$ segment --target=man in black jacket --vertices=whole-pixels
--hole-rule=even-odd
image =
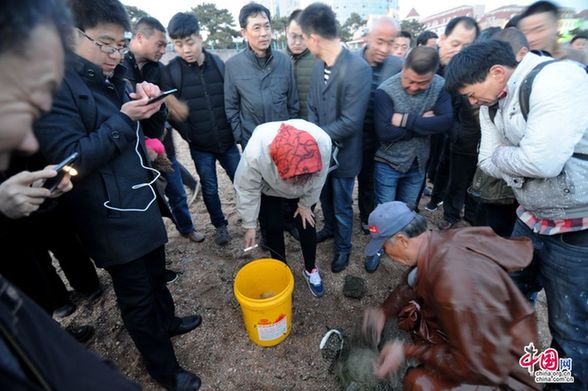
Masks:
[[[158,20],[152,17],[147,16],[140,19],[134,27],[134,35],[129,45],[129,51],[125,56],[123,64],[126,69],[125,77],[132,83],[133,87],[138,83],[145,81],[161,86],[161,76],[163,65],[159,61],[165,52],[167,44],[166,33],[165,29]],[[203,234],[197,231],[193,223],[188,206],[187,198],[182,181],[182,166],[176,159],[171,127],[168,129],[163,139],[167,156],[171,162],[173,171],[161,173],[167,181],[165,190],[176,226],[181,235],[194,242],[202,242],[204,238]],[[166,273],[175,276],[175,272],[170,271]]]
[[[338,168],[329,174],[321,195],[321,206],[325,219],[325,226],[317,235],[317,243],[334,236],[336,251],[331,266],[332,272],[337,273],[345,269],[348,264],[351,251],[352,227],[353,222],[352,195],[355,179],[361,170],[362,152],[362,128],[370,93],[371,73],[369,65],[363,60],[342,47],[337,32],[335,15],[331,8],[321,3],[313,3],[306,8],[300,16],[299,21],[307,46],[312,53],[320,59],[314,67],[308,99],[309,121],[318,125],[331,137],[333,144],[341,146],[338,155]]]
[[[230,126],[226,118],[223,79],[224,81],[224,65],[219,57],[203,49],[197,17],[190,13],[178,13],[169,21],[168,32],[173,41],[175,49],[179,56],[170,61],[162,75],[162,87],[165,89],[178,88],[177,97],[181,101],[176,104],[186,104],[187,116],[182,122],[173,116],[169,120],[190,146],[190,152],[202,185],[202,196],[212,223],[216,230],[215,244],[226,245],[231,239],[227,228],[228,222],[223,213],[219,196],[218,183],[216,172],[216,164],[218,160],[232,182],[240,159],[240,154],[234,140]]]
[[[177,362],[170,337],[190,331],[201,323],[200,315],[182,318],[175,317],[173,299],[164,282],[166,232],[161,215],[170,212],[154,184],[159,173],[149,166],[144,141],[143,129],[148,136],[157,137],[162,134],[166,113],[161,101],[149,104],[148,99],[160,93],[158,86],[145,82],[137,84],[135,92],[129,92],[127,81],[121,78],[119,65],[126,50],[125,31],[130,28],[127,13],[119,0],[97,0],[92,2],[73,0],[70,3],[76,25],[74,54],[66,71],[63,84],[56,96],[51,112],[40,120],[35,129],[43,153],[48,161],[60,161],[74,152],[79,152],[77,167],[79,174],[75,189],[68,194],[67,202],[79,236],[97,266],[105,268],[111,276],[122,318],[152,377],[167,388],[173,390],[197,390],[200,386],[200,379],[195,375],[182,369]]]
[[[8,2],[0,14],[0,80],[3,88],[0,92],[0,174],[6,170],[11,152],[29,154],[38,150],[38,143],[33,133],[32,123],[50,109],[55,86],[61,82],[64,66],[64,50],[69,37],[71,25],[66,8],[61,0],[21,0]],[[3,390],[51,390],[62,391],[87,390],[91,391],[106,390],[139,390],[140,386],[125,378],[109,363],[104,362],[65,333],[54,320],[24,294],[0,276],[0,385]],[[53,193],[38,184],[38,180],[53,177],[56,173],[52,168],[33,172],[23,171],[9,178],[0,185],[0,213],[7,218],[18,219],[29,214],[49,197],[71,189],[71,182],[66,177]],[[3,262],[20,263],[19,253],[12,257],[3,254]],[[3,245],[7,238],[2,234]]]

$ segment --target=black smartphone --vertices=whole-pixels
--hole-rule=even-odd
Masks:
[[[163,92],[159,95],[148,100],[147,104],[151,104],[156,102],[178,91],[178,90],[176,87],[175,89],[171,89]]]
[[[66,172],[65,167],[73,162],[78,158],[79,154],[78,152],[75,152],[69,156],[53,168],[57,173],[56,177],[49,178],[44,182],[43,187],[49,189],[51,192],[55,190],[63,178]]]

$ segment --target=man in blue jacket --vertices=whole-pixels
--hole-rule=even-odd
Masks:
[[[161,135],[166,114],[161,102],[148,104],[149,98],[159,95],[159,87],[146,82],[137,84],[135,92],[130,92],[118,66],[127,50],[125,32],[130,28],[128,17],[122,4],[117,0],[71,0],[70,5],[76,22],[74,51],[62,85],[56,96],[51,112],[41,119],[35,129],[43,153],[49,162],[59,162],[74,152],[80,153],[76,165],[79,174],[75,189],[67,196],[66,203],[71,212],[73,223],[82,242],[98,267],[104,267],[111,275],[123,321],[145,363],[148,372],[156,380],[170,390],[197,390],[200,386],[200,378],[181,368],[176,359],[170,337],[188,332],[200,324],[202,318],[198,315],[182,318],[175,317],[173,299],[164,282],[166,230],[161,217],[162,213],[169,213],[164,200],[154,184],[159,174],[149,166],[144,141],[144,132],[153,138]]]
[[[335,15],[331,8],[321,3],[312,3],[300,15],[299,22],[308,49],[321,60],[316,63],[311,79],[311,86],[308,97],[309,121],[319,125],[331,138],[334,145],[339,145],[338,167],[329,174],[321,195],[321,205],[325,219],[325,226],[317,235],[317,243],[334,236],[336,251],[331,266],[332,272],[337,273],[347,268],[352,247],[351,243],[353,218],[352,195],[355,179],[361,168],[363,143],[362,138],[363,123],[370,94],[371,72],[369,65],[358,56],[354,55],[342,46],[338,36]]]

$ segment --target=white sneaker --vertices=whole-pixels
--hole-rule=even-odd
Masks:
[[[315,267],[309,274],[306,270],[303,270],[303,275],[307,283],[312,294],[316,297],[322,297],[324,294],[324,288],[318,268]]]

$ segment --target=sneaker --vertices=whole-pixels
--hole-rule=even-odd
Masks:
[[[178,273],[174,271],[169,269],[165,269],[163,275],[163,277],[166,283],[172,283],[177,280],[178,276]]]
[[[76,306],[72,303],[70,302],[54,310],[53,315],[55,317],[59,319],[69,316],[75,312],[76,310]]]
[[[320,275],[318,268],[315,267],[309,274],[306,270],[303,270],[303,275],[307,283],[312,294],[316,297],[322,297],[324,294],[324,287]]]
[[[443,201],[436,203],[432,201],[430,201],[425,205],[425,209],[428,211],[433,212],[437,210],[439,206],[443,205]]]
[[[220,246],[225,245],[230,241],[231,237],[229,233],[226,224],[225,226],[221,226],[216,228],[216,232],[215,243]]]
[[[198,195],[200,188],[200,183],[197,178],[196,181],[196,183],[194,187],[192,188],[190,188],[191,193],[187,203],[189,207],[190,206],[195,202],[195,201]]]
[[[80,343],[84,344],[88,342],[93,336],[95,332],[94,327],[87,325],[81,326],[69,326],[65,328],[66,332]]]
[[[380,263],[381,254],[377,253],[376,255],[372,256],[366,256],[365,259],[364,264],[365,270],[369,273],[374,273],[377,269]]]
[[[423,190],[423,195],[428,196],[426,197],[431,197],[433,189],[431,186],[426,186]]]
[[[182,236],[189,239],[190,241],[198,243],[202,242],[205,238],[203,234],[195,230],[187,234],[182,234]]]

